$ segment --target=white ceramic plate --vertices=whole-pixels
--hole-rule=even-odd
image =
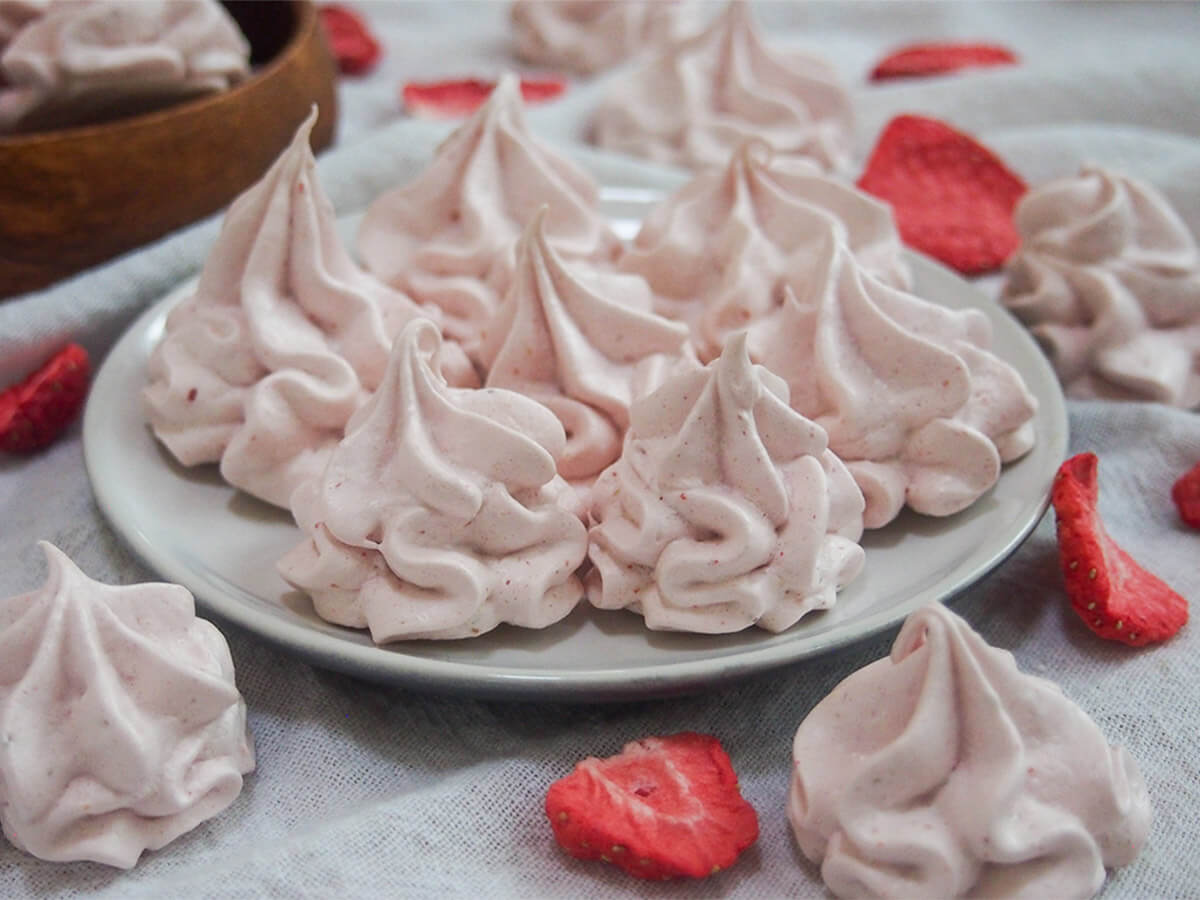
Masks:
[[[1029,455],[1005,469],[996,487],[965,512],[942,520],[906,513],[888,527],[864,537],[867,559],[863,574],[842,593],[834,610],[808,616],[786,633],[774,635],[755,629],[727,636],[652,633],[632,613],[597,611],[582,603],[566,620],[540,632],[505,626],[470,641],[398,643],[379,648],[363,633],[327,624],[316,617],[307,597],[291,590],[275,571],[275,561],[302,538],[288,514],[234,491],[221,481],[214,465],[184,470],[158,445],[144,421],[139,400],[148,356],[162,333],[165,317],[179,290],[148,310],[117,343],[95,378],[85,416],[83,439],[88,472],[101,510],[136,554],[163,578],[187,586],[204,609],[247,628],[321,666],[413,688],[493,696],[595,700],[685,692],[793,662],[842,646],[893,625],[918,606],[958,594],[1002,562],[1021,542],[1045,512],[1051,480],[1066,451],[1067,421],[1062,395],[1052,370],[1020,325],[962,279],[915,255],[912,260],[919,294],[949,307],[980,307],[994,323],[994,350],[1020,370],[1039,401],[1037,445]],[[643,167],[611,169],[586,158],[606,186],[604,207],[626,236],[652,202],[679,180]]]

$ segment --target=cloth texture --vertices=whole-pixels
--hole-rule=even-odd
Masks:
[[[797,850],[785,815],[792,737],[803,716],[847,674],[887,653],[895,631],[750,679],[682,697],[605,705],[490,701],[418,694],[315,668],[239,627],[216,620],[229,640],[257,749],[258,767],[231,808],[124,872],[94,864],[43,863],[0,840],[0,897],[710,897],[826,897],[818,870]],[[816,52],[832,60],[854,92],[859,166],[889,117],[906,111],[935,115],[983,138],[1032,183],[1075,172],[1085,160],[1119,167],[1162,188],[1195,233],[1200,229],[1200,18],[1193,4],[755,3],[755,14],[771,40]],[[1193,622],[1167,644],[1139,650],[1098,640],[1068,607],[1059,572],[1051,514],[1010,559],[950,604],[992,644],[1012,651],[1023,670],[1053,679],[1136,759],[1148,783],[1155,814],[1148,843],[1135,863],[1109,875],[1104,897],[1194,897],[1200,877],[1200,623]],[[760,818],[761,838],[734,867],[702,882],[643,884],[603,864],[574,861],[556,848],[542,808],[546,788],[585,755],[612,755],[631,739],[683,730],[709,732],[721,739]],[[385,58],[370,76],[342,81],[340,139],[319,161],[319,175],[340,214],[360,210],[384,189],[415,176],[451,126],[402,118],[397,94],[401,81],[494,74],[515,66],[505,3],[358,3],[384,44]],[[1200,533],[1183,526],[1168,496],[1174,479],[1200,460],[1200,414],[1150,404],[1071,401],[1071,452],[1094,451],[1100,456],[1101,509],[1114,539],[1193,603],[1200,603]],[[96,364],[139,311],[198,270],[219,229],[219,216],[46,290],[0,303],[0,387],[17,380],[68,339],[84,342]],[[32,590],[46,577],[36,540],[52,540],[92,577],[116,585],[155,580],[107,526],[90,490],[77,423],[63,440],[33,458],[0,457],[0,597]],[[1023,58],[1016,67],[874,85],[865,79],[875,60],[906,41],[986,39],[1008,44]],[[572,83],[563,100],[531,110],[530,127],[570,153],[611,73]],[[979,282],[995,296],[1001,279]]]

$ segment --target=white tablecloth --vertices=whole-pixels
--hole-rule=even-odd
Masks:
[[[124,873],[92,864],[44,864],[0,841],[0,896],[227,897],[262,896],[822,896],[819,874],[795,849],[784,814],[792,734],[802,718],[843,676],[885,653],[893,633],[763,676],[690,697],[615,705],[521,704],[416,695],[313,668],[234,626],[225,625],[257,744],[259,767],[232,808]],[[771,36],[831,57],[855,91],[860,161],[889,117],[907,111],[935,114],[982,136],[1032,182],[1073,171],[1085,158],[1117,165],[1164,188],[1192,227],[1200,232],[1200,14],[1192,4],[757,4]],[[1194,623],[1164,646],[1139,651],[1097,640],[1069,611],[1058,574],[1052,522],[1048,517],[1014,557],[952,605],[992,643],[1012,650],[1023,668],[1054,679],[1140,762],[1156,812],[1148,845],[1134,864],[1110,877],[1106,897],[1194,897],[1200,879],[1200,624]],[[614,753],[629,739],[681,730],[709,731],[723,740],[761,822],[761,839],[733,869],[701,883],[644,884],[602,865],[571,861],[555,847],[541,808],[546,787],[584,755]],[[321,178],[341,212],[359,209],[382,188],[415,175],[445,128],[400,119],[396,89],[402,80],[495,73],[512,64],[504,3],[363,4],[386,46],[386,58],[370,77],[343,83],[340,142],[321,161]],[[1172,480],[1200,458],[1200,415],[1151,405],[1071,403],[1071,451],[1095,450],[1101,457],[1102,509],[1117,540],[1192,601],[1200,601],[1200,534],[1182,527],[1168,498]],[[69,338],[83,341],[98,361],[135,313],[198,267],[217,230],[212,220],[43,293],[0,303],[0,386],[14,380]],[[55,541],[93,577],[117,584],[152,579],[106,526],[89,491],[77,426],[66,439],[34,459],[0,458],[0,589],[5,595],[33,589],[44,579],[36,539]],[[899,42],[936,38],[997,40],[1023,56],[1020,67],[874,86],[864,78],[874,60]],[[563,100],[532,112],[534,129],[565,144],[577,138],[604,79],[574,83]]]

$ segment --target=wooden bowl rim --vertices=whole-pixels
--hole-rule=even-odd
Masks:
[[[126,117],[107,122],[0,137],[0,152],[8,149],[34,147],[39,144],[62,143],[91,139],[102,133],[107,137],[119,136],[123,130],[132,131],[167,122],[234,99],[253,90],[287,64],[301,51],[317,24],[317,9],[312,0],[291,0],[291,5],[299,11],[299,16],[289,41],[273,58],[244,81],[229,89],[202,96],[150,112]]]

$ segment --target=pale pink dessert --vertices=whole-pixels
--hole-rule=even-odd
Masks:
[[[1094,896],[1105,880],[1105,869],[1132,863],[1147,838],[1151,815],[1148,792],[1135,764],[1122,748],[1112,748],[1094,722],[1052,682],[1019,672],[1011,653],[989,646],[964,620],[935,603],[910,615],[887,658],[871,664],[845,679],[803,720],[795,736],[788,814],[802,853],[821,866],[822,877],[833,894],[845,897],[975,897],[1084,898]]]
[[[729,334],[753,325],[770,330],[782,304],[785,283],[805,284],[821,275],[826,239],[832,232],[848,245],[863,268],[895,286],[908,286],[911,278],[889,207],[852,186],[825,176],[812,162],[778,156],[762,140],[750,139],[739,145],[724,168],[702,172],[651,210],[632,244],[619,261],[619,269],[645,277],[655,294],[656,312],[687,322],[701,360],[716,358]]]
[[[847,470],[827,446],[825,431],[789,408],[787,386],[769,371],[750,362],[744,333],[731,338],[721,356],[706,367],[675,373],[653,392],[634,403],[622,457],[600,476],[593,488],[589,556],[594,566],[587,579],[589,602],[602,609],[629,609],[642,615],[648,628],[726,634],[755,625],[772,632],[784,631],[809,612],[833,606],[837,591],[856,577],[865,559],[861,546],[863,499]]]
[[[649,357],[660,353],[673,357],[683,353],[689,335],[685,325],[654,315],[650,290],[640,277],[592,269],[585,263],[567,263],[552,247],[546,235],[546,207],[541,208],[517,245],[514,280],[494,319],[484,329],[479,356],[487,372],[486,385],[515,390],[544,404],[559,418],[566,432],[567,444],[557,463],[560,474],[572,481],[594,477],[620,455],[622,438],[628,425],[636,367]]]
[[[481,328],[490,320],[513,277],[513,246],[541,205],[549,205],[546,233],[558,252],[570,259],[613,260],[621,242],[597,210],[598,187],[588,175],[533,136],[527,126],[517,77],[504,75],[484,106],[440,145],[431,163],[414,181],[381,195],[370,207],[359,229],[358,248],[369,270],[422,302],[435,304],[445,311],[447,335],[462,341],[472,354]]]
[[[323,472],[301,484],[292,498],[294,516],[307,538],[277,564],[286,581],[309,594],[319,616],[337,624],[368,629],[376,643],[419,638],[468,638],[487,632],[503,622],[529,628],[545,628],[567,615],[584,593],[576,572],[586,556],[587,536],[572,488],[556,473],[556,459],[566,446],[562,426],[548,409],[528,398],[504,389],[458,389],[450,387],[434,366],[442,339],[432,322],[416,320],[397,339],[384,383],[351,422]]]
[[[0,21],[19,22],[0,58],[0,131],[40,129],[95,122],[129,113],[147,111],[187,97],[224,90],[249,76],[249,46],[231,17],[216,0],[173,0],[166,2],[121,2],[115,0],[54,0],[40,15],[26,16],[19,3],[16,16],[9,20],[10,8],[0,11]]]
[[[905,504],[920,513],[944,517],[968,507],[996,483],[1002,463],[1017,459],[1033,446],[1036,402],[1017,371],[990,351],[991,327],[986,315],[975,309],[951,310],[881,282],[864,270],[844,243],[830,235],[810,281],[786,288],[781,310],[770,327],[752,332],[754,357],[788,382],[792,407],[827,430],[830,448],[844,461],[866,497],[865,527],[878,529],[892,520]]]
[[[192,594],[176,584],[151,583],[120,587],[89,580],[57,547],[41,542],[50,573],[41,590],[0,600],[0,824],[12,844],[42,859],[57,861],[89,860],[123,868],[133,867],[145,849],[158,849],[227,808],[241,791],[244,775],[255,768],[253,743],[246,726],[246,706],[235,684],[233,663],[225,639],[213,625],[195,616]]]
[[[300,481],[319,472],[348,420],[382,379],[393,338],[413,317],[439,317],[438,310],[420,308],[404,295],[381,284],[354,265],[337,235],[333,209],[318,182],[308,141],[316,110],[263,179],[233,203],[194,291],[167,318],[164,336],[150,358],[144,404],[154,433],[184,466],[219,461],[222,476],[231,484],[271,504],[287,507],[291,491]],[[455,383],[478,384],[475,374],[459,347],[450,343],[444,350],[444,363]]]
[[[725,165],[734,149],[748,137],[764,138],[778,153],[807,157],[828,171],[846,167],[852,147],[853,122],[849,95],[828,63],[813,56],[769,50],[755,29],[747,3],[735,0],[702,32],[666,46],[640,61],[634,69],[616,79],[591,120],[591,139],[599,146],[660,162],[694,168]]]
[[[670,0],[516,0],[509,9],[517,56],[532,64],[586,75],[608,68],[627,59],[643,49],[681,37],[681,3]]]
[[[1150,184],[1094,166],[1085,166],[1077,176],[1050,182],[1027,194],[1016,208],[1015,219],[1023,244],[1010,266],[1002,300],[1029,328],[1048,354],[1070,396],[1155,401],[1184,408],[1200,408],[1200,252],[1191,233],[1164,196]]]

